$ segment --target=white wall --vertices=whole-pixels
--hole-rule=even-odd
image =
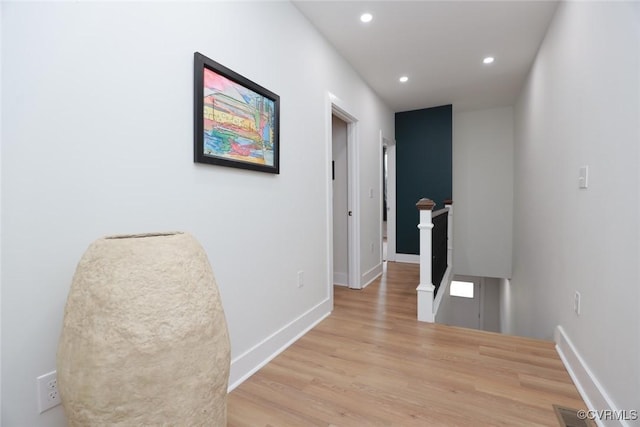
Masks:
[[[332,120],[332,155],[334,163],[335,179],[333,182],[333,251],[333,284],[348,285],[348,218],[347,216],[348,208],[347,151],[347,123],[333,115]]]
[[[452,297],[449,292],[450,292],[450,282],[448,287],[447,285],[446,293],[442,295],[442,298],[438,307],[435,319],[435,323],[439,323],[444,324],[451,325],[455,323],[455,319],[453,315],[454,307],[455,303],[454,299],[457,297]]]
[[[370,127],[358,126],[358,135],[360,147],[359,153],[360,189],[360,210],[354,214],[359,215],[361,231],[360,241],[361,265],[360,271],[361,279],[361,285],[365,286],[382,273],[382,248],[380,244],[382,237],[382,188],[382,148],[380,138],[380,131],[384,135],[395,135],[395,120],[392,113],[390,122],[388,116],[380,113],[380,108],[376,106],[376,98],[374,92],[368,92],[369,102],[363,102],[361,110],[365,117],[376,117],[378,124],[377,130]]]
[[[562,2],[542,45],[516,107],[514,260],[511,290],[513,301],[513,328],[516,333],[551,339],[555,326],[561,326],[595,379],[617,409],[640,409],[640,273],[639,269],[640,169],[640,2]],[[589,189],[578,189],[578,170],[583,165],[589,165]],[[581,316],[577,316],[572,309],[575,290],[582,294]]]
[[[64,426],[64,417],[60,406],[38,416],[35,398],[35,377],[53,369],[66,296],[77,261],[93,239],[109,234],[178,229],[192,232],[205,246],[218,281],[232,338],[232,384],[240,380],[331,309],[328,250],[329,234],[327,211],[331,181],[326,144],[326,95],[328,90],[343,99],[358,118],[362,187],[379,189],[379,142],[379,130],[393,136],[393,114],[289,3],[176,2],[108,3],[67,2],[63,3],[3,3],[2,18],[2,231],[2,424],[8,426]],[[193,57],[197,50],[281,96],[281,175],[274,175],[192,163]],[[367,220],[379,214],[379,204],[363,200],[361,206],[363,246],[380,238],[380,226]],[[365,253],[361,267],[365,271],[379,261]],[[304,270],[305,286],[297,288],[297,271]]]
[[[511,277],[513,198],[513,107],[503,107],[499,108],[462,112],[454,112],[453,125],[453,163],[454,239],[453,267],[455,274],[485,277]]]

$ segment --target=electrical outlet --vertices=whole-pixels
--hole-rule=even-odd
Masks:
[[[38,408],[40,413],[60,404],[61,402],[57,384],[57,374],[55,370],[51,372],[37,377]]]
[[[370,252],[373,253],[374,253],[374,243],[372,243],[374,242],[370,243]]]
[[[304,272],[302,271],[298,271],[297,275],[298,279],[297,284],[298,288],[302,288],[304,285]]]
[[[581,307],[580,308],[581,300],[581,296],[579,292],[577,291],[576,290],[574,297],[574,313],[575,311],[576,315],[580,315],[580,311]]]

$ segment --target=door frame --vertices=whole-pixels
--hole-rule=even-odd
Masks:
[[[336,116],[347,123],[347,174],[348,210],[353,213],[348,218],[348,287],[352,289],[362,289],[360,270],[360,221],[359,160],[358,127],[358,118],[342,100],[330,92],[327,92],[326,105],[326,147],[327,151],[326,174],[327,189],[326,193],[327,235],[328,243],[327,247],[328,267],[327,271],[329,294],[333,300],[333,188],[331,164],[332,156],[332,116]]]
[[[382,156],[383,147],[386,147],[387,157],[387,249],[387,261],[396,262],[396,143],[395,139],[384,136],[382,130],[380,130],[380,156]],[[384,236],[383,223],[383,219],[381,214],[380,221],[380,226],[381,230],[380,239],[380,246],[381,262],[383,261],[382,256],[382,248]],[[381,183],[380,198],[380,214],[384,205],[382,200],[384,196]],[[384,179],[383,172],[381,169],[380,180]],[[383,159],[378,163],[381,164]]]

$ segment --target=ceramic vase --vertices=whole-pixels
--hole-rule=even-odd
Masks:
[[[142,426],[159,425],[204,426],[226,426],[226,406],[230,359],[230,346],[226,322],[214,276],[205,252],[195,238],[188,234],[179,232],[105,237],[94,242],[83,255],[77,267],[65,307],[63,327],[57,354],[57,377],[62,403],[70,426]]]

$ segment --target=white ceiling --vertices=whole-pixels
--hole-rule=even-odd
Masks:
[[[386,1],[292,1],[295,5],[341,54],[392,109],[397,112],[448,104],[453,104],[456,111],[512,105],[518,95],[558,4],[554,1]],[[367,24],[360,23],[359,16],[365,12],[373,13],[373,20]],[[495,62],[488,66],[482,63],[483,57],[495,56]],[[398,80],[402,74],[410,77],[407,83],[401,84]]]

